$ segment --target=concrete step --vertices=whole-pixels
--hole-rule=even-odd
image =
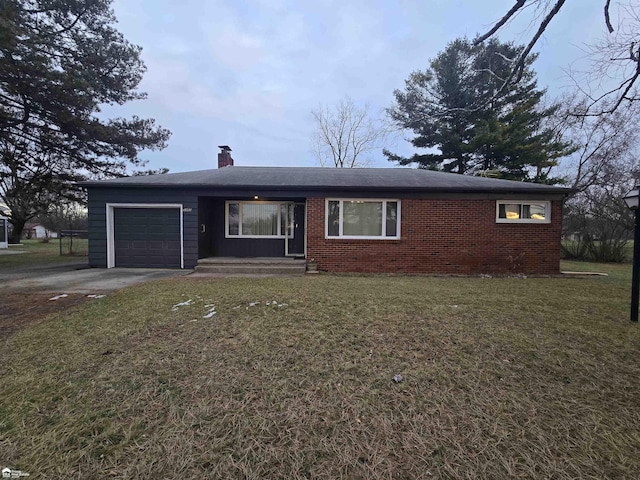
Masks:
[[[282,258],[252,258],[248,259],[236,258],[207,258],[205,259],[200,259],[196,268],[197,273],[219,274],[240,275],[304,275],[306,268],[306,260]]]
[[[306,260],[304,259],[273,257],[257,257],[247,258],[225,257],[210,257],[208,258],[203,258],[198,260],[198,265],[306,265]]]

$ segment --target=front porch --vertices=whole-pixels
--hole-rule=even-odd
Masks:
[[[199,259],[196,268],[197,273],[223,274],[234,275],[302,275],[306,272],[306,260],[300,258],[272,257],[259,257],[249,258],[227,257],[208,257]]]
[[[198,259],[223,258],[254,259],[271,258],[280,259],[305,257],[306,247],[306,198],[263,197],[256,195],[252,197],[231,196],[227,198],[213,197],[198,197]]]

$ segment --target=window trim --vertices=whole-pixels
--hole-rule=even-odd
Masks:
[[[496,215],[495,213],[496,223],[507,223],[512,224],[516,223],[529,224],[547,224],[551,223],[551,202],[547,200],[496,200]],[[499,213],[500,205],[504,205],[507,204],[517,204],[521,205],[541,204],[545,204],[546,217],[544,220],[528,219],[523,219],[521,218],[517,219],[499,218]]]
[[[401,200],[396,198],[341,198],[325,198],[325,239],[367,240],[397,240],[401,239]],[[380,236],[369,236],[343,235],[343,214],[344,210],[343,205],[344,201],[349,202],[368,202],[373,203],[378,202],[382,202],[383,219],[382,224],[382,231]],[[395,202],[397,205],[397,213],[396,236],[385,236],[386,230],[386,220],[387,202]],[[339,236],[329,236],[329,202],[334,202],[336,201],[340,203],[339,212]]]
[[[282,231],[281,218],[281,208],[285,207],[285,216],[287,213],[288,205],[293,204],[293,202],[283,201],[259,201],[239,200],[227,200],[225,203],[225,238],[230,239],[237,239],[241,238],[250,239],[294,239],[294,228],[289,229],[292,231],[286,231],[284,235],[280,234],[274,235],[242,235],[242,204],[253,204],[278,205],[277,226],[278,233]],[[238,221],[238,235],[233,235],[229,234],[229,204],[239,204]]]

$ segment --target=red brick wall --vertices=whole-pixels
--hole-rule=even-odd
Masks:
[[[477,274],[481,273],[504,274],[522,273],[527,274],[554,274],[559,272],[561,226],[562,218],[561,201],[552,201],[551,224],[496,223],[496,200],[407,199],[401,200],[401,240],[353,240],[325,238],[325,198],[307,198],[307,258],[317,260],[318,270],[336,272],[422,273],[447,274]]]

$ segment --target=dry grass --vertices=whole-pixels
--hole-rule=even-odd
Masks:
[[[11,246],[9,250],[16,250],[26,252],[21,254],[3,255],[0,252],[0,271],[4,269],[25,267],[53,263],[61,263],[75,261],[86,261],[88,248],[88,240],[84,239],[74,239],[74,255],[68,255],[68,245],[63,243],[63,256],[60,255],[60,239],[50,239],[48,243],[44,243],[39,240],[33,239],[22,239],[21,245]]]
[[[628,323],[628,266],[613,267],[613,276],[584,279],[526,279],[321,276],[297,278],[195,280],[180,278],[142,285],[75,308],[4,340],[0,350],[0,462],[44,478],[381,478],[635,478],[640,470],[640,336],[638,326]],[[174,304],[190,299],[192,304],[172,310]],[[210,319],[203,318],[212,305],[217,313]],[[404,375],[401,383],[391,382],[395,374]]]

